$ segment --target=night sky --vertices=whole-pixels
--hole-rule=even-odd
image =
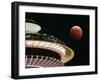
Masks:
[[[89,16],[87,15],[78,15],[64,14],[66,15],[62,14],[49,14],[45,13],[47,14],[41,13],[26,13],[26,19],[31,19],[35,21],[36,21],[37,24],[41,26],[42,30],[38,33],[44,33],[50,35],[52,35],[56,37],[61,40],[63,40],[66,44],[66,45],[72,49],[73,49],[73,50],[75,54],[74,58],[72,60],[65,64],[67,66],[83,65],[89,65]],[[70,30],[72,26],[75,26],[73,25],[77,25],[81,27],[83,31],[83,35],[81,39],[79,40],[75,40],[71,38],[70,34]]]

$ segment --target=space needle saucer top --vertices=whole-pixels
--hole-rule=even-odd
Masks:
[[[44,67],[53,67],[64,66],[64,63],[66,63],[71,60],[74,56],[74,54],[73,50],[66,45],[63,41],[58,39],[59,38],[52,36],[54,35],[43,34],[45,33],[39,33],[40,30],[41,32],[41,27],[37,24],[34,22],[28,20],[27,22],[26,20],[26,34],[25,38],[26,38],[25,44],[26,50],[26,56],[25,58],[26,62],[25,67],[28,68]]]

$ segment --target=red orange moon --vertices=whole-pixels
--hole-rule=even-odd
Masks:
[[[70,30],[70,34],[72,38],[76,40],[80,40],[82,37],[83,32],[80,26],[73,26]]]

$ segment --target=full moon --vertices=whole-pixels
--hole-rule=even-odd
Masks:
[[[73,26],[70,30],[70,34],[72,38],[76,40],[80,40],[82,38],[82,34],[83,34],[82,30],[80,26]]]

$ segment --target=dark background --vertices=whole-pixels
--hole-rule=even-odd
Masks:
[[[65,64],[66,66],[85,65],[89,65],[89,16],[87,15],[74,15],[64,14],[66,15],[62,14],[49,14],[45,13],[47,14],[43,13],[26,13],[26,19],[31,19],[35,21],[36,21],[37,24],[41,26],[42,30],[41,29],[40,33],[45,33],[49,35],[52,35],[56,37],[61,40],[63,40],[66,44],[66,45],[72,49],[73,49],[73,50],[75,54],[74,58],[72,60]],[[83,35],[81,39],[79,40],[75,40],[71,38],[70,34],[70,30],[72,26],[75,26],[73,25],[77,25],[81,27],[83,31]]]

